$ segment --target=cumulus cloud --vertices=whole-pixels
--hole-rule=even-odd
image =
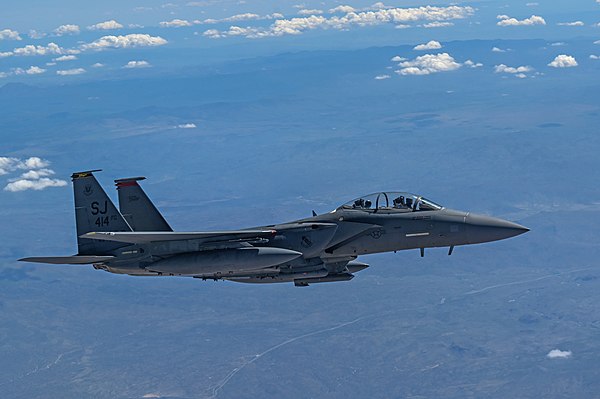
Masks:
[[[46,72],[46,70],[36,66],[32,66],[26,69],[18,68],[14,69],[14,74],[17,75],[32,75],[41,74]]]
[[[22,174],[20,177],[23,179],[35,180],[50,176],[54,174],[54,171],[49,169],[41,169],[37,170],[31,170]]]
[[[398,62],[405,61],[406,59],[406,58],[399,56],[395,56],[390,60],[393,62]]]
[[[523,26],[542,25],[546,25],[546,22],[543,17],[534,15],[528,18],[521,20],[504,15],[498,15],[497,18],[501,21],[497,22],[497,26]]]
[[[90,43],[84,44],[80,47],[84,50],[102,50],[112,48],[131,48],[136,47],[159,46],[167,44],[168,41],[159,36],[151,36],[148,34],[127,34],[129,35],[109,36],[104,36]]]
[[[63,62],[68,61],[77,60],[77,57],[74,55],[65,55],[53,59],[53,61],[59,62]]]
[[[585,25],[584,22],[580,21],[574,21],[572,22],[561,22],[557,23],[557,25],[562,26],[583,26]]]
[[[21,179],[8,183],[4,188],[5,191],[14,192],[29,190],[34,190],[39,191],[51,187],[62,187],[67,185],[66,181],[58,179],[44,178],[35,180]]]
[[[548,66],[556,68],[561,68],[574,67],[578,66],[578,64],[575,58],[571,56],[562,54],[557,56],[556,56],[554,60],[548,64]]]
[[[551,359],[562,358],[569,358],[573,355],[571,351],[563,351],[559,349],[552,349],[546,356]]]
[[[111,30],[120,29],[124,27],[123,25],[114,20],[108,20],[110,21],[106,21],[95,24],[87,27],[88,30]]]
[[[600,45],[600,40],[596,40],[598,41],[594,41],[594,44],[598,45],[599,43]]]
[[[469,59],[462,64],[470,68],[478,68],[483,66],[483,64],[478,62],[475,62]]]
[[[356,26],[360,27],[380,25],[389,23],[394,24],[403,24],[416,21],[427,21],[444,23],[446,21],[466,18],[474,14],[474,8],[467,6],[451,6],[445,7],[426,6],[411,8],[393,8],[379,9],[375,11],[350,12],[342,16],[335,15],[328,17],[317,15],[277,20],[267,28],[230,26],[229,30],[221,31],[214,29],[205,31],[203,35],[212,38],[219,38],[233,36],[240,36],[251,38],[273,37],[287,35],[297,35],[309,30],[318,29],[332,29],[345,30]]]
[[[428,75],[434,73],[456,70],[461,67],[460,63],[456,62],[454,58],[447,53],[441,53],[437,54],[427,54],[408,61],[402,62],[398,65],[402,68],[395,72],[401,75]]]
[[[382,80],[389,79],[390,77],[390,75],[384,74],[383,75],[379,75],[375,76],[374,80]]]
[[[100,63],[96,63],[91,66],[94,68],[101,68],[105,66],[104,64]]]
[[[55,29],[53,32],[56,36],[73,35],[79,34],[80,32],[80,28],[78,25],[70,24],[65,24],[67,25],[62,25]]]
[[[343,13],[347,14],[348,13],[354,12],[356,11],[354,7],[347,5],[340,5],[334,8],[330,9],[329,8],[329,13]]]
[[[183,27],[188,27],[193,25],[192,23],[186,20],[178,19],[174,19],[170,21],[164,21],[159,23],[160,27],[167,28],[176,27],[174,28]]]
[[[502,53],[506,52],[507,50],[502,49],[498,47],[493,47],[491,51],[493,52],[497,52]]]
[[[564,42],[554,42],[549,45],[551,46],[555,46],[553,47],[562,46],[566,46],[566,43]]]
[[[15,192],[27,190],[42,190],[49,187],[59,187],[66,186],[67,182],[62,180],[49,177],[55,174],[54,170],[48,169],[49,161],[36,157],[32,157],[23,159],[12,157],[0,157],[0,175],[8,175],[20,171],[25,171],[19,176],[9,180],[8,184],[4,187],[4,191]]]
[[[418,45],[413,48],[414,50],[423,51],[421,50],[426,50],[441,49],[442,45],[438,41],[432,40],[427,43]]]
[[[18,56],[33,56],[56,55],[60,55],[65,53],[65,50],[55,43],[52,42],[45,46],[27,45],[23,47],[19,48],[15,48],[12,52],[13,55]]]
[[[0,30],[0,40],[22,40],[18,32],[10,29],[2,29],[4,30]]]
[[[592,54],[592,55],[589,56],[590,59],[596,60],[600,59],[600,56]]]
[[[130,61],[125,65],[122,67],[127,69],[142,68],[146,68],[151,67],[151,64],[149,62],[142,60],[138,61]]]
[[[75,69],[61,70],[57,70],[56,73],[57,74],[61,76],[65,76],[78,75],[85,73],[87,71],[83,68],[73,68]]]
[[[533,68],[529,66],[525,66],[511,67],[504,64],[499,64],[501,65],[496,65],[494,68],[494,72],[497,73],[519,74],[520,74],[533,71]]]

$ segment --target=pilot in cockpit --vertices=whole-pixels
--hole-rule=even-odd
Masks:
[[[358,199],[354,201],[353,207],[354,209],[359,208],[359,209],[364,207],[365,203],[364,199]]]
[[[406,207],[405,200],[404,196],[400,196],[396,198],[393,201],[394,208],[404,208]]]

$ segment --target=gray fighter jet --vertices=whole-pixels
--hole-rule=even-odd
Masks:
[[[73,256],[24,258],[20,261],[77,265],[92,264],[94,268],[114,273],[138,276],[186,276],[203,279],[226,280],[248,283],[292,282],[297,286],[305,286],[314,283],[352,280],[354,273],[369,267],[356,259],[360,255],[419,248],[422,257],[426,247],[448,247],[450,256],[455,246],[495,241],[519,235],[528,231],[526,227],[501,219],[445,208],[421,196],[403,192],[381,192],[360,197],[345,204],[326,214],[318,215],[313,211],[312,217],[287,223],[242,230],[202,232],[174,232],[138,184],[144,177],[138,177],[116,180],[120,210],[116,208],[96,179],[92,170],[73,174],[78,253]]]

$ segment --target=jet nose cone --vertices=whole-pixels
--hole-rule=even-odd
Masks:
[[[498,218],[488,216],[468,213],[465,222],[466,222],[469,240],[472,243],[479,243],[500,240],[516,236],[529,231],[529,229],[519,224]]]

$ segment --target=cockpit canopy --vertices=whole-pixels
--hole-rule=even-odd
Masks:
[[[347,209],[368,211],[375,212],[373,211],[400,212],[431,211],[443,209],[441,206],[421,196],[405,192],[381,192],[371,194],[357,198],[343,205],[339,209]]]

